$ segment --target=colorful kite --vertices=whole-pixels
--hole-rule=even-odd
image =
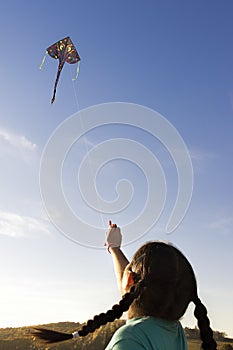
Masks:
[[[60,60],[59,61],[58,70],[54,87],[53,96],[51,101],[51,105],[54,102],[56,93],[56,89],[63,66],[66,62],[70,64],[78,63],[76,75],[75,79],[77,78],[79,70],[80,62],[80,57],[70,38],[71,37],[67,37],[61,40],[60,40],[49,47],[47,49],[45,54],[49,54],[52,58]],[[42,68],[43,62],[44,64],[45,57],[44,57],[41,64],[40,68]]]

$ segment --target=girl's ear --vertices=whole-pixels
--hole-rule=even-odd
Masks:
[[[134,277],[134,273],[130,271],[128,278],[128,285],[129,289],[133,286],[135,282]]]
[[[134,273],[131,271],[127,269],[128,270],[125,270],[122,282],[122,288],[123,292],[128,292],[130,289],[134,284],[135,283],[134,278]]]

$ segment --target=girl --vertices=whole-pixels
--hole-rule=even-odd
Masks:
[[[121,301],[106,312],[96,316],[80,329],[72,334],[68,334],[37,328],[35,335],[49,343],[85,336],[105,324],[121,317],[124,311],[128,311],[128,320],[125,325],[118,329],[105,350],[187,350],[187,342],[179,320],[184,314],[190,302],[195,304],[194,312],[200,331],[203,349],[212,350],[217,349],[217,345],[213,338],[213,334],[207,314],[207,310],[198,297],[196,281],[193,269],[188,261],[180,251],[170,244],[155,241],[144,244],[135,254],[130,264],[120,248],[121,244],[121,233],[117,225],[109,222],[109,228],[106,235],[106,244],[112,257],[118,285],[122,295]]]

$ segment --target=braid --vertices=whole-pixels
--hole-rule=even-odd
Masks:
[[[202,304],[201,300],[198,297],[194,299],[195,308],[194,313],[194,314],[197,319],[200,332],[200,336],[202,341],[202,348],[205,350],[216,350],[217,348],[217,344],[214,339],[213,336],[213,332],[211,328],[210,327],[210,323],[209,319],[207,315],[207,311],[206,307]]]
[[[137,298],[139,294],[141,289],[144,285],[144,281],[139,281],[137,284],[133,285],[128,293],[124,294],[122,298],[118,304],[113,305],[112,309],[108,310],[106,313],[102,313],[98,315],[94,316],[93,320],[88,320],[86,324],[79,330],[78,331],[79,336],[85,336],[90,333],[92,333],[102,325],[104,325],[109,322],[113,322],[115,319],[119,319],[122,315],[124,312],[128,310],[130,305],[132,304],[133,300]]]
[[[106,313],[102,313],[98,315],[94,316],[93,320],[88,320],[86,324],[79,330],[71,334],[64,333],[46,329],[38,327],[34,328],[31,334],[44,341],[47,343],[52,343],[59,342],[88,335],[90,333],[92,333],[102,325],[104,325],[109,322],[113,322],[116,319],[122,316],[123,312],[127,311],[134,300],[139,296],[141,288],[145,287],[145,281],[141,280],[131,287],[130,291],[124,295],[118,304],[113,305],[112,309],[108,310]]]

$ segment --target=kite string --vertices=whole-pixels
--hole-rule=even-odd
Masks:
[[[92,166],[91,161],[89,154],[88,144],[87,139],[85,134],[83,134],[84,142],[86,150],[87,157],[90,169],[91,175],[91,177],[94,181],[94,171]],[[75,88],[75,82],[72,78],[72,82],[74,93],[76,103],[77,111],[78,112],[79,112],[80,117],[81,131],[85,130],[84,129],[82,120],[80,107],[77,95],[77,92]],[[99,209],[100,216],[102,223],[103,228],[107,227],[106,226],[106,224],[104,220],[102,211],[101,210],[100,200],[97,192],[96,191],[97,198],[97,202]],[[70,70],[70,76],[71,74],[71,68]]]

